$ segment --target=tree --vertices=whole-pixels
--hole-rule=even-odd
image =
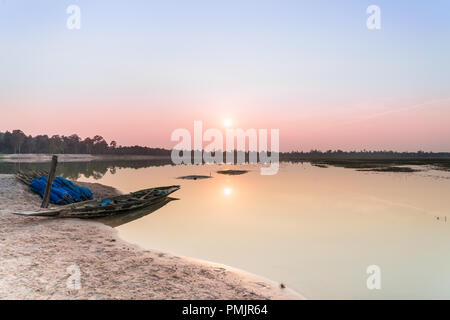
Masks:
[[[93,153],[98,154],[103,154],[107,153],[108,149],[108,144],[104,139],[102,136],[97,135],[93,137],[94,144],[93,149]]]
[[[12,135],[12,141],[11,141],[13,145],[14,153],[20,153],[20,150],[21,146],[25,140],[26,139],[26,135],[20,130],[13,130]]]
[[[33,153],[50,153],[50,150],[49,145],[50,147],[49,137],[46,135],[39,135],[34,138],[35,140],[35,149]]]
[[[49,149],[50,147],[50,153],[62,153],[64,149],[63,140],[59,135],[53,135],[50,139],[50,144]]]
[[[7,131],[6,131],[4,135],[4,140],[3,138],[4,144],[4,152],[7,153],[13,153],[13,140],[11,132]]]

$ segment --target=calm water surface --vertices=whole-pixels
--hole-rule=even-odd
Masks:
[[[182,188],[174,195],[181,200],[172,202],[149,215],[118,227],[121,238],[149,249],[154,249],[221,263],[245,270],[285,284],[309,298],[371,298],[450,298],[450,216],[450,173],[430,170],[417,173],[374,173],[334,167],[319,168],[306,164],[293,164],[283,163],[277,176],[260,176],[258,166],[233,166],[233,168],[252,170],[248,174],[237,176],[220,175],[214,172],[228,167],[211,165],[197,166],[167,166],[147,167],[143,166],[104,168],[77,171],[71,167],[76,164],[64,164],[65,173],[85,181],[97,182],[113,186],[125,193],[153,186],[181,184]],[[368,290],[366,286],[367,275],[366,270],[369,265],[378,265],[381,269],[381,290]],[[179,180],[175,177],[193,174],[210,175],[214,178],[203,180]],[[75,172],[88,172],[87,176]]]
[[[450,222],[445,222],[450,206],[450,174],[440,171],[429,171],[417,173],[371,173],[342,168],[319,168],[306,164],[286,164],[281,165],[279,173],[273,176],[260,176],[258,166],[245,166],[237,167],[251,170],[248,174],[237,176],[218,175],[214,172],[225,167],[211,166],[166,166],[135,169],[119,169],[105,174],[98,182],[117,187],[122,191],[129,192],[151,186],[181,184],[183,188],[175,194],[180,199],[147,216],[119,227],[120,236],[147,249],[155,249],[230,265],[284,283],[309,298],[450,298]],[[381,268],[382,290],[368,290],[366,284],[368,265],[377,265]],[[213,175],[212,179],[192,181],[178,180],[178,176],[193,174],[209,175]]]

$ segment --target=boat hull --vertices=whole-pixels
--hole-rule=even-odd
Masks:
[[[178,190],[179,190],[180,186],[171,186],[167,187],[163,187],[146,189],[128,194],[105,199],[85,201],[50,210],[29,212],[14,212],[15,215],[30,216],[50,217],[67,218],[79,218],[86,219],[106,217],[138,210],[141,210],[159,203],[166,200],[169,195]]]

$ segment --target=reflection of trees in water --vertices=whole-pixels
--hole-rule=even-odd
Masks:
[[[128,168],[138,169],[156,166],[172,165],[171,159],[152,159],[150,160],[122,160],[79,162],[62,162],[58,164],[57,171],[57,175],[59,175],[72,180],[76,180],[82,176],[89,178],[93,178],[97,180],[103,177],[108,171],[112,174],[116,173],[117,169]],[[19,170],[25,171],[30,170],[49,170],[50,163],[14,163],[0,162],[0,174],[9,174],[17,172]]]

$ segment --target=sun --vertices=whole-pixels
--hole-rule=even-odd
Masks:
[[[232,125],[232,120],[230,119],[225,119],[224,122],[224,126],[227,127],[231,127]]]
[[[232,191],[232,189],[227,187],[227,188],[224,189],[224,194],[228,196],[231,195]]]

